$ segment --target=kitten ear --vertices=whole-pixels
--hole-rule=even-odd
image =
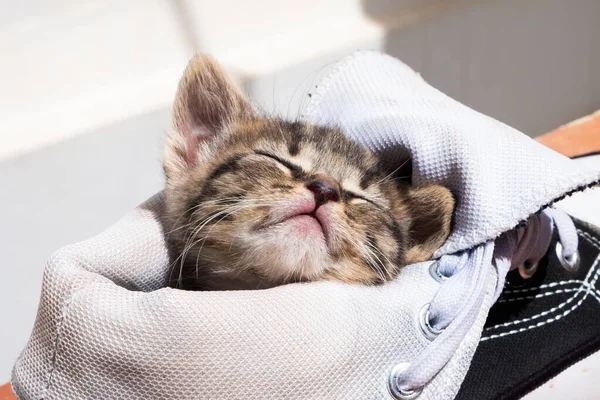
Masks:
[[[210,140],[223,131],[227,125],[252,113],[252,108],[241,92],[230,80],[217,62],[207,55],[198,55],[190,61],[179,83],[178,89],[173,108],[172,132],[168,135],[165,163],[165,168],[169,175],[169,169],[178,168],[188,168],[196,164],[198,160],[198,149],[201,142]]]
[[[452,217],[455,205],[455,201],[451,191],[442,186],[436,185],[429,185],[427,186],[411,186],[408,190],[407,194],[409,210],[411,218],[411,224],[409,232],[409,246],[406,257],[407,264],[411,264],[431,259],[433,253],[442,246],[450,234],[452,222]]]

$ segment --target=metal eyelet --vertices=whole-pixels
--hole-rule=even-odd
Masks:
[[[400,363],[395,366],[390,373],[388,380],[388,390],[390,394],[394,399],[399,400],[410,400],[415,399],[421,395],[423,388],[419,388],[410,390],[409,391],[403,390],[398,386],[398,376],[408,368],[410,364],[408,363]]]
[[[448,279],[448,277],[440,273],[438,267],[439,265],[437,261],[436,261],[430,264],[429,271],[430,274],[434,280],[440,283]]]
[[[570,272],[575,272],[579,269],[580,263],[580,258],[578,249],[571,257],[565,257],[563,251],[563,247],[560,241],[556,241],[556,254],[559,261],[562,267],[566,270]]]
[[[435,329],[430,323],[429,317],[430,303],[426,303],[421,309],[419,315],[419,324],[422,332],[426,338],[432,341],[438,337],[443,331],[439,329]]]
[[[519,271],[519,275],[524,279],[530,279],[534,275],[537,270],[538,266],[538,263],[530,263],[529,261],[525,261],[524,264],[520,265],[518,269]]]

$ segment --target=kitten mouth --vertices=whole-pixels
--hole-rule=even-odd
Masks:
[[[325,232],[325,228],[322,222],[318,217],[316,214],[316,209],[315,211],[308,213],[304,213],[300,214],[290,217],[283,221],[281,222],[285,222],[301,217],[310,217],[316,221],[319,225],[320,226],[322,231]]]
[[[313,233],[317,230],[322,234],[324,239],[327,241],[327,230],[325,225],[321,218],[317,215],[317,209],[312,211],[299,213],[287,216],[283,219],[269,223],[258,228],[258,230],[264,230],[284,224],[296,224],[298,230],[306,234]]]
[[[309,213],[303,213],[299,214],[289,217],[279,224],[294,224],[294,230],[301,236],[323,235],[322,236],[327,242],[327,231],[325,226],[322,221],[317,215],[315,211]]]
[[[308,213],[300,213],[285,217],[285,218],[265,225],[260,228],[260,229],[264,229],[268,228],[285,223],[289,222],[296,219],[309,217],[317,222],[323,231],[324,231],[324,227],[322,222],[321,222],[317,216],[315,211]]]

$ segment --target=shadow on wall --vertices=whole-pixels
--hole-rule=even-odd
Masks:
[[[169,125],[170,110],[158,110],[38,150],[16,158],[0,161],[0,187],[5,195],[0,197],[0,246],[3,258],[0,267],[0,313],[4,325],[0,330],[0,384],[8,381],[13,364],[29,337],[36,313],[44,267],[52,252],[65,245],[83,240],[104,230],[140,203],[163,188],[161,163],[164,134]]]
[[[443,1],[437,0],[363,0],[364,13],[387,29],[387,33],[382,50],[402,60],[420,73],[429,83],[455,99],[481,112],[494,117],[532,136],[536,136],[581,116],[600,108],[600,75],[595,73],[600,65],[600,47],[596,45],[600,39],[600,30],[594,28],[600,13],[600,3],[596,0],[582,0],[575,3],[558,0],[532,0],[525,2],[518,0]]]

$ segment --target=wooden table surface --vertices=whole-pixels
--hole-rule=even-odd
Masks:
[[[536,138],[539,142],[569,157],[573,157],[586,154],[600,152],[600,109],[594,113],[574,121],[555,130]]]
[[[0,400],[16,400],[16,398],[13,393],[11,389],[10,384],[7,383],[7,384],[0,386]]]
[[[572,157],[596,152],[600,152],[600,109],[599,111],[579,119],[537,138],[539,142],[569,157]],[[0,386],[0,400],[16,400],[9,383]]]

